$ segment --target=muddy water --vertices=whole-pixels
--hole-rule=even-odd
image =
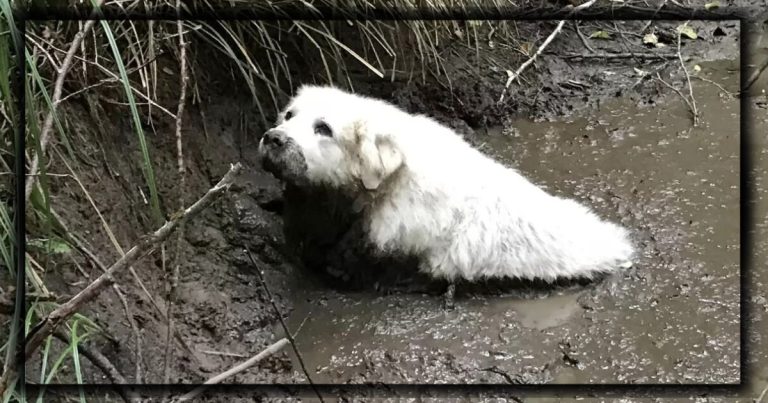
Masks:
[[[635,267],[592,285],[541,291],[511,289],[502,294],[471,292],[460,294],[454,311],[443,310],[440,295],[398,291],[388,295],[377,292],[340,293],[312,281],[296,289],[289,327],[300,328],[296,341],[314,382],[459,383],[551,382],[558,383],[738,383],[739,375],[739,100],[725,96],[715,85],[699,80],[693,81],[701,121],[698,128],[691,128],[688,109],[676,94],[666,95],[654,108],[640,108],[621,98],[602,104],[599,110],[561,122],[516,121],[510,126],[480,130],[475,141],[480,149],[518,170],[552,193],[576,198],[595,208],[600,214],[630,228],[639,254]],[[732,63],[701,63],[702,75],[735,92],[739,73],[730,69]]]

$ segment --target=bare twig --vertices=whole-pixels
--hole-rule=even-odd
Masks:
[[[185,204],[184,198],[186,177],[183,153],[182,128],[182,120],[185,106],[187,85],[189,78],[187,67],[186,52],[187,44],[184,39],[183,21],[178,19],[177,24],[180,46],[180,92],[176,117],[176,129],[177,157],[178,171],[180,179],[179,186],[179,209],[183,209]],[[173,353],[171,338],[173,332],[174,324],[172,314],[172,309],[176,296],[176,290],[178,286],[180,266],[182,257],[181,248],[182,250],[183,228],[183,224],[179,230],[177,240],[176,253],[173,266],[173,272],[170,281],[170,285],[168,293],[167,318],[167,327],[166,346],[164,368],[164,383],[169,383],[169,371],[170,359]],[[179,10],[181,6],[180,0],[177,0],[176,5]]]
[[[188,208],[175,214],[159,229],[153,233],[141,237],[137,244],[100,276],[79,293],[53,311],[30,330],[25,345],[25,355],[28,359],[55,329],[70,317],[85,303],[92,300],[102,292],[104,288],[114,282],[114,274],[126,268],[142,257],[154,250],[158,244],[166,240],[180,224],[196,216],[204,209],[214,202],[233,182],[242,168],[241,163],[234,164],[220,181],[201,198]]]
[[[677,33],[677,55],[680,62],[682,68],[685,74],[688,87],[689,91],[690,101],[689,106],[691,107],[691,111],[693,115],[693,122],[694,126],[698,126],[698,118],[699,116],[694,95],[689,73],[686,67],[683,59],[681,53],[681,40],[682,32],[678,28]]]
[[[768,385],[766,385],[766,386],[762,391],[758,398],[755,401],[755,403],[761,403],[768,392]]]
[[[692,76],[692,77],[711,84],[717,87],[724,93],[728,96],[731,97],[738,94],[738,92],[733,92],[728,90],[718,83],[713,80],[697,75]]]
[[[179,403],[193,399],[205,391],[207,385],[216,384],[251,367],[259,362],[263,359],[277,352],[290,342],[286,338],[282,338],[258,354],[246,361],[226,371],[207,380],[204,385],[192,390],[192,391],[177,398],[172,400],[173,403]]]
[[[531,64],[535,61],[535,60],[552,41],[562,29],[567,20],[561,20],[553,31],[546,39],[538,49],[535,54],[526,61],[513,73],[509,73],[509,76],[498,102],[499,103],[503,102],[507,91],[512,82],[519,77],[522,72]],[[590,0],[573,8],[571,13],[588,8],[597,1],[595,0]]]
[[[742,92],[747,92],[760,76],[768,67],[768,59],[763,64],[754,70],[753,71],[747,80]]]
[[[314,384],[304,363],[302,356],[297,347],[294,339],[284,321],[283,316],[278,307],[269,289],[265,280],[263,271],[254,258],[249,249],[245,247],[246,254],[247,254],[258,275],[260,281],[278,318],[282,328],[287,337],[298,360],[301,368],[313,390],[319,399],[321,403],[325,402],[324,401],[319,391]]]
[[[122,398],[127,402],[139,402],[139,397],[133,391],[117,386],[129,384],[126,380],[109,359],[96,349],[92,349],[82,343],[78,343],[77,346],[78,351],[103,372],[110,379],[117,389]],[[71,344],[71,338],[60,330],[56,330],[52,335],[68,345]]]
[[[673,53],[654,53],[650,52],[642,53],[631,53],[627,52],[619,53],[608,53],[604,52],[602,53],[595,53],[591,54],[575,53],[559,54],[561,57],[570,59],[577,58],[594,58],[617,59],[635,58],[642,59],[672,59],[677,57],[677,55]]]
[[[244,355],[236,353],[224,352],[209,350],[201,350],[199,351],[205,354],[223,356],[241,358],[247,358]]]
[[[657,71],[656,77],[660,82],[677,93],[685,102],[688,107],[692,111],[695,109],[687,97],[679,90],[662,79],[659,73]]]
[[[72,65],[72,61],[82,42],[86,34],[90,31],[97,20],[89,20],[84,25],[82,29],[76,34],[64,59],[59,70],[54,86],[51,109],[48,113],[43,124],[40,136],[40,153],[44,155],[49,141],[52,130],[54,115],[61,98],[64,81]],[[37,182],[37,176],[33,175],[26,185],[25,192],[25,200],[29,200],[30,195]],[[43,155],[35,154],[29,172],[33,174],[37,173],[41,156]],[[99,8],[105,0],[97,0],[94,8]]]
[[[641,34],[646,31],[655,20],[655,17],[658,13],[666,4],[667,0],[663,0],[655,11],[651,18],[646,24],[639,32]]]
[[[579,28],[579,23],[581,22],[577,20],[575,21],[574,22],[574,27],[577,34],[580,39],[584,45],[590,52],[594,53],[595,51],[588,42],[587,40],[581,32]]]

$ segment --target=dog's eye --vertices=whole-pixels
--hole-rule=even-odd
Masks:
[[[293,111],[288,111],[285,113],[284,120],[286,120],[286,121],[290,119],[294,116],[294,115]]]
[[[325,123],[321,121],[315,123],[314,128],[314,132],[315,134],[324,136],[328,137],[332,137],[332,131],[330,127]]]

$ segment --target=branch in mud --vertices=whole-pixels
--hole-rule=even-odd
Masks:
[[[694,127],[698,125],[699,114],[697,108],[689,73],[686,66],[681,53],[681,48],[682,34],[680,30],[678,30],[677,41],[677,56],[679,60],[682,70],[684,71],[689,91],[691,112],[693,116],[693,123]]]
[[[575,53],[570,53],[566,54],[545,52],[545,54],[555,54],[563,58],[570,59],[593,59],[597,58],[612,59],[625,59],[629,58],[648,59],[672,59],[677,58],[677,53],[650,53],[652,52],[644,53],[591,53],[587,54]]]
[[[277,352],[290,343],[287,338],[282,338],[255,356],[244,362],[226,371],[207,380],[204,385],[197,388],[188,393],[170,401],[173,403],[179,403],[193,399],[203,393],[208,385],[216,384],[249,368],[261,361],[263,359]]]
[[[509,76],[501,95],[497,103],[501,104],[505,97],[509,87],[515,79],[517,79],[526,68],[535,61],[535,60],[560,32],[567,20],[561,20],[555,29],[546,39],[533,55],[520,66],[514,73],[508,72]],[[596,0],[590,0],[575,7],[569,6],[565,8],[571,10],[569,14],[572,14],[578,11],[586,9],[596,2]]]
[[[37,350],[46,338],[54,332],[56,328],[72,316],[83,304],[92,300],[97,296],[108,286],[114,283],[114,275],[153,251],[157,245],[166,240],[178,226],[196,216],[211,204],[232,185],[242,168],[241,163],[233,164],[225,176],[199,200],[183,211],[175,213],[162,227],[153,233],[143,236],[135,246],[116,262],[104,273],[68,301],[60,306],[37,324],[30,332],[25,343],[25,355],[27,359]]]
[[[187,70],[187,43],[184,38],[183,21],[178,19],[177,24],[179,38],[180,54],[180,92],[176,117],[176,123],[177,162],[179,178],[179,209],[183,209],[185,204],[186,176],[183,151],[182,122],[185,106],[187,84],[189,80],[189,74]],[[166,317],[167,323],[166,341],[163,374],[164,383],[169,383],[169,367],[174,350],[171,340],[174,330],[174,324],[172,311],[176,298],[182,254],[183,225],[178,233],[173,267],[170,274],[170,278],[168,282],[167,305]],[[176,0],[176,7],[181,8],[181,0]]]

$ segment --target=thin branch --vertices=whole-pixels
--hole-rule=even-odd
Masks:
[[[747,81],[742,92],[746,93],[757,80],[761,75],[768,67],[768,60],[766,60],[761,66],[755,69],[747,80]]]
[[[499,103],[503,102],[508,89],[514,80],[518,78],[523,71],[531,64],[535,61],[535,60],[560,32],[567,20],[561,20],[555,29],[546,39],[538,49],[534,55],[532,56],[517,69],[514,73],[510,73],[507,81],[498,102]],[[580,5],[575,7],[571,10],[571,14],[577,11],[585,9],[589,7],[597,1],[595,0],[590,0]]]
[[[688,106],[691,111],[695,110],[694,109],[693,104],[692,106],[688,98],[679,90],[662,79],[659,73],[657,71],[656,77],[660,82],[677,93],[685,102]]]
[[[104,288],[114,283],[114,277],[115,273],[122,271],[142,257],[152,252],[158,244],[166,240],[180,224],[196,216],[204,209],[210,205],[222,194],[228,189],[242,169],[242,165],[238,163],[233,165],[224,177],[200,199],[188,208],[173,215],[170,220],[154,233],[143,236],[139,239],[138,243],[108,269],[104,274],[100,276],[79,293],[53,311],[30,330],[25,345],[25,356],[28,360],[47,337],[59,326],[74,314],[83,304],[92,300],[102,292]]]
[[[768,385],[766,385],[766,386],[762,391],[758,398],[755,401],[755,403],[761,403],[768,392]]]
[[[689,91],[690,101],[689,105],[691,106],[692,110],[693,118],[693,122],[694,126],[698,126],[698,118],[699,116],[694,95],[689,73],[686,67],[683,59],[681,53],[681,38],[682,34],[681,30],[677,30],[678,35],[677,40],[677,55],[685,75]]]
[[[730,91],[725,88],[720,84],[712,80],[698,75],[697,75],[692,76],[692,77],[711,84],[717,87],[724,93],[728,96],[731,97],[736,95],[740,93],[734,92]]]
[[[64,59],[59,70],[54,86],[51,109],[48,113],[42,127],[40,138],[40,154],[35,153],[29,173],[35,174],[39,168],[40,157],[45,154],[47,146],[50,141],[50,137],[52,130],[54,115],[61,98],[64,81],[71,67],[74,56],[79,49],[82,42],[85,36],[92,28],[97,21],[95,20],[88,20],[81,30],[76,34]],[[30,195],[37,182],[37,176],[33,175],[26,185],[25,192],[25,200],[29,200]],[[95,6],[97,9],[103,4],[104,0],[97,0]]]
[[[186,54],[187,44],[184,39],[183,21],[178,19],[177,24],[180,46],[180,92],[176,117],[176,132],[177,154],[178,173],[180,178],[179,187],[179,209],[183,209],[185,204],[184,197],[186,186],[186,176],[183,153],[182,126],[182,120],[185,107],[187,85],[189,78],[187,67],[187,58]],[[166,346],[164,368],[164,383],[169,384],[169,371],[170,359],[173,353],[171,338],[173,333],[174,325],[172,314],[172,308],[174,304],[176,296],[176,290],[178,286],[180,266],[182,257],[182,242],[184,229],[182,224],[179,230],[177,239],[176,252],[168,294],[167,317],[167,324]],[[180,0],[177,0],[176,5],[177,9],[181,9]]]
[[[655,20],[655,17],[658,13],[666,4],[667,0],[663,0],[653,14],[647,23],[639,32],[640,33],[645,32]]]
[[[583,59],[592,58],[619,59],[633,58],[644,59],[672,59],[677,57],[677,55],[673,53],[652,53],[654,52],[638,53],[623,52],[621,53],[608,53],[605,52],[601,53],[588,54],[578,53],[559,54],[561,57],[569,59],[578,58],[585,58]],[[548,52],[544,53],[548,55]]]
[[[574,24],[575,30],[578,36],[584,45],[590,52],[595,53],[595,51],[588,42],[587,40],[581,32],[579,28],[579,25],[580,21],[576,20],[575,19]]]
[[[209,379],[201,386],[184,395],[172,400],[173,403],[179,403],[193,399],[205,391],[207,385],[217,384],[230,377],[246,370],[259,362],[265,358],[277,352],[290,342],[286,338],[282,338],[255,356],[244,362],[224,372]]]
[[[308,381],[321,403],[324,403],[322,396],[314,384],[304,363],[302,356],[297,347],[294,339],[284,321],[283,316],[278,307],[269,289],[265,280],[263,271],[254,258],[249,249],[245,247],[246,254],[247,254],[258,275],[260,281],[278,318],[282,328],[287,337],[298,360],[301,368],[307,378]]]

